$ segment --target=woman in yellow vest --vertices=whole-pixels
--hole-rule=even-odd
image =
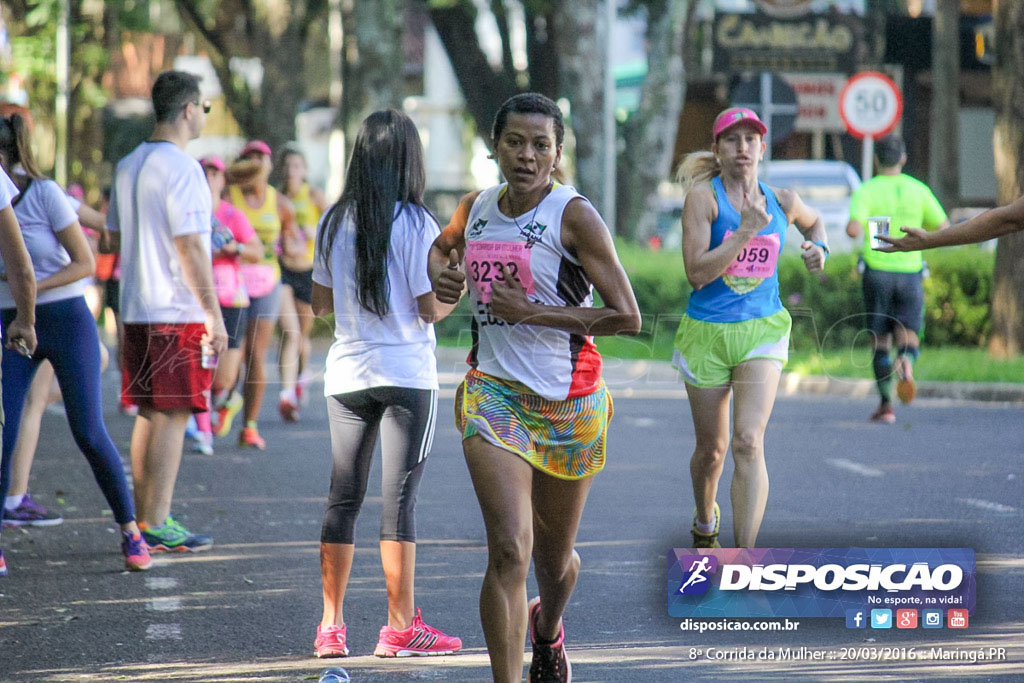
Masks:
[[[245,170],[251,167],[251,172],[234,174],[236,182],[229,187],[229,201],[244,213],[256,231],[264,247],[263,257],[256,263],[242,265],[243,276],[250,299],[246,332],[246,371],[244,385],[244,426],[239,437],[239,444],[244,447],[265,449],[265,442],[258,433],[257,422],[266,384],[264,366],[265,358],[279,311],[281,294],[281,273],[278,261],[279,248],[293,256],[297,239],[295,215],[291,202],[267,182],[272,169],[271,150],[264,141],[254,140],[247,143],[240,153],[240,160],[247,162]]]
[[[281,307],[278,321],[282,335],[279,362],[281,385],[278,408],[284,420],[295,423],[299,417],[299,399],[303,397],[307,377],[306,372],[311,348],[309,337],[315,319],[312,310],[312,269],[317,225],[327,205],[323,192],[310,186],[307,180],[308,167],[302,152],[293,147],[287,147],[280,158],[284,170],[284,185],[280,190],[293,203],[298,229],[298,241],[291,255],[282,254],[280,258],[282,277]]]

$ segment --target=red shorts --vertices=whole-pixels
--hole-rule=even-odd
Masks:
[[[203,323],[173,324],[169,323],[141,324],[124,324],[124,361],[126,372],[122,373],[122,396],[140,407],[163,412],[189,409],[193,413],[203,412],[209,409],[209,394],[212,381],[212,370],[201,368],[201,338],[206,331]]]

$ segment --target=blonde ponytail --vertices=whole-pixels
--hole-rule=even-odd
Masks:
[[[716,156],[711,151],[700,151],[686,155],[680,165],[676,175],[677,181],[682,186],[683,196],[687,195],[697,184],[707,181],[721,173],[721,166]]]

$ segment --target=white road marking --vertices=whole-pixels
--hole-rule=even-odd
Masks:
[[[1014,507],[1002,504],[981,499],[971,498],[958,498],[957,501],[958,502],[987,511],[1002,513],[1011,513],[1017,511]]]
[[[147,603],[147,609],[151,611],[160,612],[170,612],[180,610],[182,603],[180,598],[176,597],[157,597],[150,599]]]
[[[145,581],[146,587],[152,590],[166,590],[176,588],[179,584],[179,580],[171,577],[147,577]]]
[[[880,470],[866,466],[856,462],[841,458],[834,458],[827,461],[830,464],[837,468],[869,477],[881,477],[885,473]]]
[[[182,640],[180,624],[149,624],[146,630],[146,639],[153,640],[163,640],[167,639],[174,640]]]

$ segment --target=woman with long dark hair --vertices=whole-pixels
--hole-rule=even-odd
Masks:
[[[440,229],[423,202],[425,179],[422,148],[414,123],[401,111],[376,111],[364,121],[355,143],[343,195],[322,218],[318,232],[313,277],[313,309],[316,315],[335,314],[335,340],[328,354],[324,381],[331,435],[333,462],[329,498],[321,533],[321,568],[323,588],[323,612],[315,643],[316,657],[337,657],[349,654],[343,604],[354,553],[354,525],[362,502],[378,433],[382,442],[383,500],[380,547],[388,595],[388,622],[382,627],[374,654],[381,657],[450,654],[461,648],[461,641],[425,624],[414,605],[415,507],[417,489],[431,446],[435,423],[438,385],[432,323],[445,317],[454,307],[438,302],[426,273],[427,254]]]
[[[40,174],[30,151],[28,127],[19,113],[0,119],[0,165],[12,177],[20,192],[13,205],[36,274],[37,292],[35,313],[38,344],[34,353],[2,355],[3,410],[6,420],[3,439],[0,493],[6,496],[12,459],[25,400],[38,365],[47,359],[52,365],[65,400],[66,414],[75,440],[86,458],[120,528],[125,567],[129,570],[148,570],[152,563],[136,521],[132,496],[127,483],[121,457],[106,428],[102,411],[100,346],[95,323],[84,297],[86,278],[96,270],[93,256],[77,217],[60,186]],[[0,287],[0,321],[7,332],[16,315],[14,298],[4,273]]]

